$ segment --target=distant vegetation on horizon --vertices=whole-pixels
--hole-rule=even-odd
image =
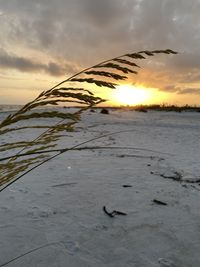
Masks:
[[[195,105],[190,105],[186,104],[184,105],[164,104],[141,104],[139,105],[114,105],[116,106],[110,105],[101,105],[92,107],[92,109],[100,109],[104,108],[111,109],[119,109],[132,110],[144,112],[149,110],[156,111],[173,111],[178,112],[187,111],[191,111],[200,112],[200,104],[199,106]],[[24,105],[1,105],[0,103],[0,112],[6,111],[5,110],[6,108],[11,111],[23,106]],[[76,105],[70,107],[62,106],[53,107],[54,108],[80,108],[80,106]],[[51,107],[53,106],[47,106],[48,108],[53,108]],[[45,107],[41,108],[42,109]]]
[[[128,105],[110,106],[97,106],[93,108],[96,109],[106,108],[111,109],[122,109],[129,110],[144,111],[144,112],[149,110],[158,111],[174,111],[178,112],[187,111],[193,111],[200,112],[200,106],[195,105],[191,105],[185,104],[187,105],[182,105],[178,106],[178,105],[158,104],[142,104],[138,105],[133,105],[135,106]]]

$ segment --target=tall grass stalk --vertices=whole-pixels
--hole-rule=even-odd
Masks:
[[[32,140],[24,139],[18,142],[2,144],[0,146],[0,153],[11,150],[17,151],[0,165],[0,187],[3,187],[0,192],[28,173],[47,162],[60,155],[68,151],[75,149],[79,146],[99,138],[92,139],[66,149],[61,150],[55,155],[50,155],[50,150],[56,147],[64,132],[73,131],[75,126],[81,119],[81,115],[87,110],[105,101],[104,99],[95,95],[88,87],[91,85],[111,89],[115,89],[122,81],[127,80],[130,76],[138,73],[140,66],[134,62],[159,54],[175,54],[178,52],[168,49],[164,50],[142,51],[135,53],[128,53],[102,62],[81,71],[64,80],[46,91],[41,92],[37,98],[23,106],[20,110],[15,113],[10,115],[0,123],[0,135],[5,136],[23,129],[35,129],[39,130],[46,127],[43,123],[43,119],[49,119],[55,122],[48,126],[48,129],[39,134]],[[73,105],[80,106],[74,111],[71,109],[46,109],[47,106],[54,107],[63,104],[68,106]],[[21,160],[19,156],[26,153],[25,159]],[[39,125],[34,125],[35,120]],[[24,125],[25,122],[31,122],[34,124],[28,123]],[[83,84],[86,86],[79,86]]]

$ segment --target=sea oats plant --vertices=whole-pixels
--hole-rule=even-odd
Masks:
[[[137,74],[140,66],[133,61],[144,59],[147,57],[162,53],[167,54],[177,54],[168,48],[167,50],[143,51],[127,54],[104,61],[98,64],[83,70],[76,74],[66,79],[47,91],[43,91],[36,99],[28,103],[15,113],[10,115],[0,123],[0,134],[2,138],[6,135],[12,135],[15,131],[21,133],[27,130],[38,131],[37,137],[32,140],[28,140],[25,136],[23,140],[15,142],[4,143],[0,144],[0,153],[2,153],[0,168],[0,192],[14,182],[32,170],[64,152],[77,148],[80,144],[65,149],[57,150],[52,148],[56,147],[60,138],[67,134],[65,133],[73,130],[75,124],[80,121],[83,112],[105,101],[101,98],[94,95],[89,88],[90,84],[105,88],[114,89],[119,85],[121,81],[128,79],[129,74]],[[78,109],[50,108],[61,104],[70,105],[79,105]],[[44,119],[48,121],[44,126]],[[52,156],[52,152],[56,153]],[[85,86],[80,86],[81,83]],[[30,123],[26,124],[27,120]],[[48,123],[52,121],[50,125]]]

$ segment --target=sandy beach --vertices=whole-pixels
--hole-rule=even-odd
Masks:
[[[133,111],[111,110],[108,115],[100,114],[98,109],[94,114],[88,111],[84,114],[81,122],[77,125],[76,130],[60,140],[59,147],[67,147],[103,135],[107,136],[88,143],[82,150],[70,151],[43,165],[25,176],[0,194],[0,266],[19,267],[42,267],[46,266],[53,267],[63,266],[100,267],[193,267],[200,266],[199,250],[200,244],[200,212],[199,208],[200,192],[200,145],[199,141],[200,123],[200,113],[190,112],[177,113],[173,112],[157,112],[153,111],[145,113]],[[1,141],[6,142],[18,140],[20,135],[24,135],[29,133],[19,132],[6,134]],[[113,218],[104,212],[103,207],[110,213],[114,210],[125,214],[114,213]],[[0,113],[0,120],[4,118],[6,113]]]

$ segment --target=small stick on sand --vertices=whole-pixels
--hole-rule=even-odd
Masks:
[[[108,212],[105,206],[103,206],[103,211],[110,217],[115,217],[115,215],[124,215],[124,216],[128,214],[125,213],[120,211],[114,210],[112,212]]]
[[[167,203],[165,202],[159,201],[161,200],[154,199],[153,202],[160,205],[167,205]]]

